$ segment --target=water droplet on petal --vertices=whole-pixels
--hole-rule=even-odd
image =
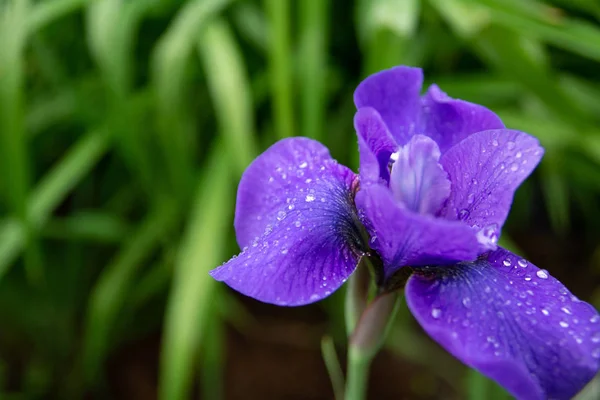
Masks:
[[[305,161],[303,162],[298,166],[301,168],[306,168],[308,165],[309,164]]]
[[[314,293],[316,294],[312,294],[310,297],[311,302],[312,301],[316,301],[320,299],[318,298],[320,298],[318,294]]]
[[[280,221],[284,219],[285,219],[286,215],[286,212],[284,211],[279,211],[277,215],[277,220]]]
[[[596,332],[591,338],[591,341],[594,343],[599,343],[600,341],[600,332]]]
[[[470,212],[466,209],[463,209],[459,211],[458,215],[458,219],[460,220],[464,220],[469,217]]]
[[[541,279],[547,279],[548,277],[548,275],[546,271],[544,270],[538,270],[536,273],[537,276]]]
[[[550,314],[550,312],[546,309],[541,309],[542,314],[546,316],[549,316]]]
[[[471,305],[471,299],[468,297],[466,297],[462,299],[462,303],[465,307],[469,308]]]
[[[440,309],[436,308],[432,308],[431,313],[432,317],[436,319],[440,317],[442,313],[442,311]]]
[[[590,322],[593,323],[598,323],[596,322],[600,321],[600,315],[597,314],[595,315],[590,318]]]
[[[311,202],[315,200],[315,196],[312,194],[310,194],[306,196],[305,199],[306,202]]]
[[[498,145],[499,144],[497,139],[493,139],[492,144],[494,147],[497,147]]]
[[[566,314],[571,315],[572,315],[572,313],[568,308],[564,307],[562,307],[561,310],[562,311]]]
[[[518,169],[518,165],[515,163],[513,163],[510,168],[510,169],[512,172],[516,172]]]
[[[472,204],[474,201],[474,197],[476,196],[472,193],[470,193],[467,197],[467,202],[468,204]]]
[[[568,323],[564,321],[560,321],[559,324],[562,328],[568,328],[569,326],[569,324]]]
[[[511,266],[511,261],[510,259],[506,259],[503,261],[503,265],[507,267]]]
[[[507,141],[506,147],[507,145],[507,149],[511,150],[515,148],[516,144],[514,141],[509,141],[508,143]]]
[[[592,351],[591,355],[595,358],[600,358],[600,348],[596,348],[596,349]]]
[[[526,268],[528,264],[526,260],[524,259],[519,259],[517,263],[521,268]]]

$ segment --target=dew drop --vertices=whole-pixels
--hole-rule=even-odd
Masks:
[[[515,156],[517,158],[521,158],[522,156],[522,152],[520,151],[518,151]]]
[[[550,314],[550,312],[546,309],[541,309],[542,314],[546,316],[549,316]]]
[[[517,263],[521,268],[526,268],[528,264],[526,260],[524,259],[519,259]]]
[[[286,212],[284,211],[279,211],[277,214],[277,220],[280,221],[284,219],[285,219],[286,215]]]
[[[288,207],[288,208],[290,211],[294,209],[295,207],[295,205],[294,204],[290,204]]]
[[[484,289],[484,292],[489,294],[490,292],[491,294],[491,288],[488,286],[487,285]]]
[[[468,297],[466,297],[462,299],[462,303],[465,307],[469,308],[471,305],[471,299]]]
[[[470,193],[467,197],[467,202],[468,204],[472,204],[474,201],[475,195],[472,193]]]
[[[308,165],[309,164],[305,161],[303,162],[299,165],[299,168],[306,168]]]
[[[312,182],[312,180],[313,179],[309,178],[305,180],[305,184],[306,182],[307,184]]]
[[[310,301],[316,301],[320,299],[318,298],[320,298],[318,294],[314,293],[316,294],[312,294],[310,297]]]
[[[283,249],[282,251],[281,249],[281,254],[283,254],[284,255],[288,253],[288,249]]]
[[[514,163],[510,166],[510,170],[513,172],[516,172],[518,169],[518,165],[515,163]]]
[[[507,149],[511,150],[515,148],[516,144],[514,141],[509,141],[508,143],[507,141],[506,147],[507,145]]]
[[[536,273],[537,276],[541,279],[547,279],[548,277],[548,275],[546,271],[544,270],[538,270]]]
[[[507,267],[511,266],[511,262],[510,259],[506,259],[503,261],[503,265]]]
[[[499,144],[497,139],[495,139],[492,141],[492,145],[495,147],[499,146],[497,145]]]
[[[568,328],[569,326],[569,324],[568,323],[564,321],[560,321],[559,324],[562,328]]]
[[[572,313],[568,308],[564,307],[562,307],[561,310],[562,311],[566,314],[568,315],[572,315]]]
[[[313,194],[309,194],[305,197],[305,201],[308,202],[313,202],[315,200],[315,196]]]
[[[370,242],[372,244],[374,244],[377,240],[377,236],[375,235],[371,237]]]
[[[432,317],[436,319],[438,319],[441,315],[442,311],[440,309],[436,308],[432,308],[431,313]]]
[[[296,220],[294,224],[297,228],[301,227],[301,221],[297,220],[297,222]]]
[[[594,343],[599,343],[600,341],[600,332],[597,332],[592,336],[591,341]]]
[[[593,323],[598,323],[596,322],[600,321],[600,315],[597,314],[595,315],[590,318],[590,322]]]

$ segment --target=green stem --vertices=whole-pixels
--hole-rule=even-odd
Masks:
[[[355,346],[350,345],[348,352],[347,377],[346,382],[345,400],[362,400],[366,398],[367,387],[371,361],[376,353],[372,352],[366,352],[362,351]]]

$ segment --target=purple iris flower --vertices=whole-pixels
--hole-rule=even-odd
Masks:
[[[378,284],[382,290],[391,290],[398,270],[411,271],[404,287],[409,309],[427,333],[461,361],[498,382],[518,399],[569,399],[598,372],[600,357],[600,316],[592,306],[578,299],[546,271],[496,245],[515,191],[541,160],[543,150],[536,139],[528,134],[505,128],[498,116],[482,106],[451,98],[433,84],[421,97],[422,73],[418,68],[397,67],[370,76],[357,87],[354,97],[358,110],[355,119],[360,155],[360,175],[332,160],[327,149],[318,142],[304,138],[285,138],[268,149],[248,167],[239,185],[235,218],[236,235],[243,252],[210,273],[244,295],[278,305],[296,306],[318,301],[343,285],[364,255],[376,258],[381,270]]]

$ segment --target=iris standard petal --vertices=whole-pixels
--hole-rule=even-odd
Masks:
[[[446,218],[464,220],[468,225],[480,228],[482,245],[488,240],[494,245],[507,216],[516,190],[519,186],[538,164],[543,154],[543,148],[541,148],[537,139],[525,133],[513,130],[501,129],[475,133],[454,146],[441,156],[440,163],[448,174],[452,185],[450,195],[440,215]]]
[[[371,237],[370,247],[378,253],[384,264],[385,279],[389,277],[403,266],[438,264],[449,264],[464,260],[472,260],[477,257],[479,245],[474,230],[463,223],[441,219],[437,219],[431,216],[418,214],[400,206],[394,199],[389,189],[380,185],[373,185],[362,188],[357,194],[355,200],[365,226]]]
[[[405,288],[406,301],[414,316],[428,334],[461,361],[497,381],[518,399],[570,399],[598,372],[600,357],[600,316],[592,306],[579,300],[547,272],[503,249],[498,249],[473,262],[461,263],[451,267],[429,267],[418,269],[409,279]]]
[[[371,183],[377,183],[382,179],[387,182],[389,179],[389,168],[390,156],[398,147],[378,112],[374,109],[370,107],[365,107],[358,110],[354,118],[354,125],[358,137],[360,157],[360,175],[362,184]]]
[[[420,124],[420,133],[429,136],[437,142],[442,153],[472,134],[481,131],[505,128],[504,124],[496,114],[483,106],[447,96],[437,85],[433,84],[422,98],[422,106]]]
[[[372,107],[379,113],[398,144],[403,146],[417,130],[421,105],[420,98],[420,91],[422,86],[423,78],[421,69],[403,66],[399,66],[373,74],[361,82],[354,93],[354,101],[357,108]]]
[[[436,215],[450,194],[451,185],[447,174],[439,163],[440,151],[435,141],[426,136],[418,134],[411,138],[407,144],[403,146],[393,155],[394,161],[392,166],[390,182],[389,186],[396,200],[401,202],[408,209],[421,214]]]
[[[257,158],[244,174],[238,193],[238,205],[236,211],[236,228],[239,243],[245,247],[241,254],[211,272],[213,278],[224,282],[237,291],[264,302],[280,305],[302,305],[320,300],[341,286],[356,267],[363,247],[358,219],[352,201],[352,186],[356,176],[350,170],[331,159],[325,147],[311,139],[291,138],[278,142]]]

